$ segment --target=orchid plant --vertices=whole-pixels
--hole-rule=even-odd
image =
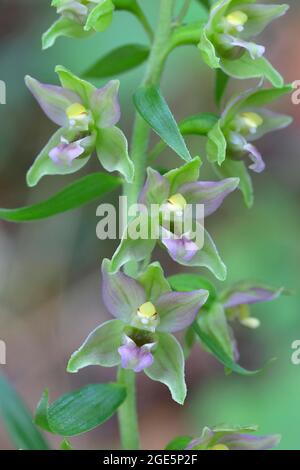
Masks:
[[[249,306],[254,303],[274,300],[285,291],[254,283],[241,282],[219,292],[201,269],[206,268],[220,281],[225,281],[227,270],[211,237],[203,227],[203,218],[215,213],[229,195],[239,187],[249,208],[253,203],[253,192],[249,170],[260,174],[267,166],[255,142],[265,134],[286,127],[292,119],[264,108],[273,101],[291,92],[292,86],[284,84],[282,77],[265,58],[265,47],[251,41],[271,22],[286,13],[288,5],[262,5],[253,0],[239,0],[197,1],[201,8],[195,22],[185,22],[192,0],[160,0],[157,25],[154,32],[138,0],[52,0],[58,19],[43,36],[43,49],[50,47],[63,35],[78,40],[100,33],[109,27],[118,10],[125,10],[142,23],[150,42],[143,54],[140,45],[121,48],[102,58],[91,70],[93,78],[103,78],[102,66],[111,80],[99,89],[60,65],[55,68],[61,85],[44,84],[28,75],[25,79],[26,85],[47,117],[59,128],[34,161],[27,175],[28,186],[35,186],[45,175],[65,175],[77,172],[96,154],[105,172],[85,176],[43,204],[14,210],[1,211],[2,219],[19,221],[38,219],[72,209],[106,194],[122,184],[123,192],[130,204],[137,204],[140,208],[136,217],[128,218],[124,234],[112,258],[103,260],[101,277],[103,301],[108,311],[114,318],[98,326],[71,356],[67,368],[68,372],[75,373],[88,366],[118,367],[116,383],[91,385],[70,393],[49,404],[48,390],[44,392],[36,411],[35,423],[45,431],[67,438],[92,430],[118,411],[122,448],[137,450],[140,446],[136,405],[136,374],[143,372],[151,379],[167,386],[174,401],[183,406],[187,395],[185,379],[185,363],[193,347],[202,347],[224,365],[227,372],[253,375],[256,371],[249,371],[238,365],[239,353],[233,330],[234,321],[254,330],[261,322],[251,315]],[[160,90],[160,81],[169,55],[176,47],[187,44],[199,49],[199,58],[215,71],[218,114],[202,113],[188,117],[178,125]],[[253,450],[274,448],[280,442],[278,435],[256,436],[257,426],[235,426],[204,427],[201,437],[177,437],[165,448],[180,450]],[[125,134],[117,126],[120,119],[119,80],[114,75],[114,59],[118,55],[120,73],[147,60],[147,65],[143,82],[133,97],[136,113],[132,140],[129,147]],[[200,180],[203,157],[191,154],[183,137],[192,134],[205,137],[207,159],[216,173],[215,181]],[[165,249],[175,263],[194,270],[168,277],[160,263],[152,259],[156,244]],[[168,145],[183,161],[181,166],[163,172],[154,160]],[[255,79],[254,87],[238,94],[222,104],[230,77],[238,79]],[[132,238],[130,229],[144,220],[157,225],[157,237]],[[175,222],[182,217],[187,206],[191,206],[191,224],[202,232],[201,242]],[[149,148],[151,129],[162,139],[154,149]],[[149,216],[147,210],[154,204],[158,208],[155,216]],[[71,448],[69,441],[63,440],[62,449]],[[199,215],[196,210],[199,205],[204,209]]]

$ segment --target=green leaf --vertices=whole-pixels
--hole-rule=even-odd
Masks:
[[[233,177],[237,177],[240,179],[239,188],[243,195],[244,201],[247,207],[250,208],[253,206],[254,198],[253,191],[253,187],[251,177],[243,161],[235,161],[227,158],[221,167],[216,165],[214,167],[216,172],[220,177],[224,178]]]
[[[200,113],[196,115],[190,116],[181,121],[179,125],[179,128],[182,135],[201,135],[206,136],[208,133],[214,126],[217,122],[219,118],[218,116],[212,113]],[[149,162],[155,160],[165,148],[166,145],[161,139],[154,147],[149,154]]]
[[[41,398],[38,404],[36,409],[34,422],[37,425],[41,428],[49,432],[51,432],[51,431],[49,427],[48,417],[49,397],[49,392],[47,388],[43,393]]]
[[[50,27],[42,36],[42,47],[44,50],[49,48],[53,46],[57,39],[61,36],[72,38],[86,38],[90,36],[92,32],[88,32],[83,29],[82,25],[73,20],[66,17],[61,17],[54,23]]]
[[[206,148],[209,161],[216,162],[220,165],[223,163],[226,157],[227,142],[222,130],[220,121],[219,120],[208,134],[208,139]]]
[[[89,385],[83,388],[62,396],[48,407],[47,411],[48,423],[48,429],[54,434],[66,437],[79,435],[87,432],[95,428],[100,425],[111,417],[126,398],[126,388],[119,384],[112,383],[110,384],[105,384]]]
[[[71,373],[77,373],[79,370],[88,366],[97,365],[105,367],[112,367],[118,365],[120,362],[120,356],[117,349],[122,345],[122,336],[124,329],[124,322],[117,320],[112,320],[106,322],[94,330],[88,337],[80,348],[72,354],[68,364],[67,371]]]
[[[168,278],[168,281],[173,290],[181,292],[186,292],[203,289],[209,291],[209,298],[205,305],[207,306],[212,301],[216,300],[217,296],[217,292],[215,286],[211,282],[204,278],[196,274],[188,273],[180,274],[174,275]]]
[[[80,170],[88,161],[91,155],[87,154],[88,155],[83,154],[83,157],[77,158],[73,160],[72,165],[58,165],[53,162],[49,156],[50,151],[61,143],[61,138],[67,136],[65,135],[69,133],[63,128],[57,131],[50,139],[49,141],[36,158],[34,162],[28,172],[26,177],[28,186],[33,187],[37,185],[41,178],[47,175],[65,175],[74,173]]]
[[[191,442],[193,438],[189,436],[181,436],[174,439],[166,446],[165,450],[169,451],[178,450],[185,450],[190,442]]]
[[[140,114],[150,126],[161,138],[166,144],[170,147],[183,159],[187,161],[191,160],[191,156],[187,148],[176,122],[165,100],[158,89],[158,88],[152,86],[148,87],[143,87],[137,90],[134,96],[134,102],[137,109]]]
[[[222,69],[217,69],[216,72],[215,94],[215,98],[217,106],[220,106],[223,97],[227,87],[229,80],[230,77],[226,74],[224,73]]]
[[[224,72],[229,75],[235,78],[239,79],[260,78],[264,78],[268,80],[273,86],[278,88],[282,87],[284,83],[282,77],[267,60],[263,57],[258,58],[253,60],[247,51],[241,58],[234,60],[222,59],[221,63],[221,67]]]
[[[173,400],[182,405],[185,400],[187,392],[184,375],[184,357],[182,349],[179,343],[173,335],[166,333],[158,333],[158,337],[159,339],[157,348],[154,353],[154,364],[145,370],[146,375],[153,380],[158,381],[166,385],[170,390]]]
[[[21,399],[13,388],[5,378],[4,376],[0,376],[0,420],[9,434],[17,449],[28,450],[45,450],[49,449],[48,445],[43,437],[33,423],[31,414]]]
[[[235,373],[247,376],[251,376],[257,374],[261,370],[253,371],[249,371],[240,366],[233,361],[230,357],[223,349],[215,338],[207,334],[198,322],[194,322],[193,328],[198,336],[202,342],[215,357],[227,368]]]
[[[83,76],[91,78],[105,78],[119,75],[127,71],[137,67],[146,61],[149,55],[149,49],[147,46],[134,44],[122,46],[110,52],[99,60],[91,67],[83,73]]]
[[[134,175],[134,166],[128,154],[128,142],[123,132],[117,127],[108,128],[99,130],[97,136],[96,145],[97,155],[102,166],[109,172],[116,171],[120,172],[125,178],[128,183],[132,182]]]
[[[112,21],[113,17],[114,5],[111,0],[99,0],[98,4],[92,9],[87,19],[84,29],[87,31],[93,29],[98,32],[103,32],[108,28]]]
[[[81,207],[102,197],[117,188],[121,183],[121,179],[117,177],[103,173],[94,173],[74,182],[58,193],[54,196],[43,202],[30,206],[14,209],[0,209],[0,219],[15,222],[27,222],[46,218],[71,210]]]

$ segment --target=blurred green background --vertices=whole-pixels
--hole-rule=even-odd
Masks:
[[[245,208],[238,193],[228,199],[221,210],[206,222],[229,269],[228,283],[244,279],[257,279],[276,286],[284,285],[293,291],[294,295],[255,307],[252,311],[263,321],[259,331],[237,330],[243,366],[257,368],[274,356],[278,359],[260,375],[248,379],[233,375],[225,377],[221,366],[209,355],[196,348],[187,364],[188,399],[184,408],[172,403],[167,390],[163,385],[152,382],[141,374],[139,378],[139,405],[142,442],[145,449],[163,448],[169,440],[180,434],[198,434],[203,426],[222,423],[243,424],[258,423],[262,432],[283,434],[281,449],[300,449],[298,426],[300,422],[300,368],[291,364],[292,342],[300,338],[299,303],[300,255],[300,224],[299,215],[300,177],[299,142],[300,108],[286,98],[274,108],[294,117],[294,124],[286,130],[265,137],[258,143],[267,163],[267,172],[254,176],[256,203],[251,211]],[[82,209],[42,222],[23,225],[0,223],[0,338],[7,343],[7,366],[0,366],[0,373],[5,373],[33,411],[44,388],[49,386],[51,399],[88,383],[103,382],[114,378],[115,370],[92,367],[73,377],[64,371],[68,358],[92,329],[108,317],[100,296],[100,260],[113,253],[117,243],[104,243],[96,239],[96,203]],[[42,53],[40,36],[57,16],[47,0],[0,0],[0,79],[7,83],[7,104],[0,106],[1,135],[0,174],[0,206],[15,207],[42,200],[79,176],[45,178],[35,190],[26,189],[25,174],[36,155],[55,129],[38,107],[24,85],[24,76],[29,73],[42,81],[57,83],[53,68],[59,63],[79,74],[106,52],[121,44],[135,43],[146,44],[147,38],[137,21],[127,13],[117,13],[110,30],[83,41],[62,39],[50,50]],[[161,87],[177,119],[203,111],[215,111],[213,100],[213,73],[204,67],[196,47],[178,49],[169,59]],[[296,46],[299,35],[300,4],[293,0],[288,15],[268,28],[260,40],[267,45],[267,56],[289,82],[300,79],[300,57]],[[71,441],[76,448],[118,448],[116,418],[94,431]],[[142,77],[143,66],[121,77],[122,128],[130,137],[133,113],[132,95]],[[154,25],[159,0],[140,0]],[[193,154],[203,154],[205,139],[193,138],[188,141]],[[168,274],[179,272],[179,268],[159,251],[156,256],[163,262]],[[14,448],[0,423],[0,449]],[[194,21],[202,14],[195,0],[187,18]],[[166,150],[162,158],[173,166],[178,158]],[[248,86],[247,82],[238,83],[233,81],[228,92]],[[98,165],[95,158],[83,172],[97,171]],[[206,165],[203,172],[204,179],[212,176]],[[54,437],[52,446],[57,446],[58,440]]]

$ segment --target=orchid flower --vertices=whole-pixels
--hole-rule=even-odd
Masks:
[[[243,326],[254,330],[260,326],[260,320],[251,316],[250,305],[263,302],[271,301],[277,299],[284,292],[284,288],[273,288],[253,283],[240,282],[232,286],[228,289],[212,300],[208,300],[200,316],[198,316],[197,321],[202,330],[217,341],[227,355],[233,360],[239,361],[239,352],[237,342],[231,325],[234,321],[238,321]]]
[[[273,89],[263,89],[260,84],[256,88],[248,90],[234,97],[229,101],[220,118],[208,134],[207,151],[208,159],[212,162],[217,162],[220,167],[218,170],[221,176],[236,176],[240,177],[240,189],[244,194],[247,204],[251,206],[251,196],[247,195],[247,187],[249,177],[243,160],[247,157],[251,160],[250,169],[255,172],[260,173],[265,169],[265,164],[262,156],[260,152],[253,142],[259,139],[268,133],[287,127],[292,122],[292,118],[283,114],[279,114],[261,107],[292,91],[292,87],[288,85],[281,88]]]
[[[199,47],[205,62],[212,68],[220,68],[228,75],[237,78],[248,79],[246,78],[265,77],[274,85],[280,87],[284,84],[282,78],[278,73],[264,57],[265,47],[250,41],[249,40],[262,32],[269,23],[285,14],[289,7],[287,4],[279,5],[270,5],[256,4],[256,0],[219,0],[211,7],[209,19],[205,27],[202,29]]]
[[[194,267],[199,266],[206,267],[212,271],[218,279],[224,280],[226,276],[226,268],[219,255],[216,247],[208,232],[204,230],[202,216],[208,216],[217,210],[229,194],[235,190],[239,182],[239,178],[230,178],[219,181],[198,181],[199,176],[200,158],[195,159],[179,168],[162,175],[152,168],[148,168],[146,183],[141,193],[139,202],[142,208],[146,208],[146,213],[151,213],[151,206],[155,205],[158,209],[158,218],[153,222],[159,224],[159,236],[162,246],[166,249],[173,260],[182,265]],[[132,243],[127,232],[112,260],[113,270],[117,270],[129,260],[140,261],[147,258],[156,244],[156,240],[136,240]],[[184,224],[176,223],[182,221],[186,212],[191,219],[191,223],[195,228],[194,233],[184,231]],[[199,214],[195,209],[201,205],[204,209],[204,215],[201,210]],[[170,214],[177,216],[170,225]],[[201,234],[198,241],[195,232]]]
[[[35,186],[44,175],[63,174],[68,174],[76,172],[86,164],[95,149],[102,166],[108,171],[118,171],[123,174],[127,181],[131,181],[133,177],[133,164],[129,158],[127,140],[121,130],[116,125],[120,118],[120,108],[118,99],[119,81],[113,80],[99,90],[87,82],[78,78],[65,68],[58,66],[56,69],[62,86],[58,86],[43,84],[28,75],[25,79],[26,84],[44,112],[50,120],[60,127],[36,159],[27,175],[28,186]]]
[[[43,48],[45,49],[51,47],[59,36],[65,36],[73,38],[79,38],[86,37],[95,32],[102,32],[110,26],[113,17],[113,13],[115,6],[112,0],[52,0],[52,6],[56,8],[57,14],[61,17],[43,34]]]
[[[269,450],[278,446],[281,439],[281,435],[273,435],[257,436],[252,434],[258,430],[256,426],[233,427],[229,426],[224,426],[222,427],[210,428],[206,427],[203,429],[202,436],[198,439],[193,440],[187,445],[186,450],[217,450],[221,451],[236,450]]]
[[[68,371],[75,372],[89,365],[99,365],[107,367],[120,365],[126,369],[131,369],[137,372],[143,371],[152,379],[168,385],[174,400],[182,404],[186,395],[186,387],[184,377],[184,358],[180,344],[172,334],[182,330],[192,324],[201,307],[206,301],[209,293],[205,290],[199,290],[191,292],[172,292],[159,263],[150,264],[144,273],[135,280],[122,272],[110,273],[110,261],[105,259],[102,266],[103,284],[103,299],[108,310],[116,319],[106,322],[92,332],[78,351],[73,354],[69,362]]]
[[[260,327],[260,322],[258,319],[251,316],[250,310],[249,306],[253,304],[275,300],[281,296],[284,291],[284,288],[280,288],[276,289],[255,284],[249,283],[238,283],[233,286],[221,294],[222,303],[227,315],[228,319],[232,320],[236,319],[244,326],[253,329]]]

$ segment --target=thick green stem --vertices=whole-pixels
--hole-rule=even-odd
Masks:
[[[171,34],[172,14],[175,0],[161,0],[159,19],[157,28],[145,75],[142,85],[147,86],[159,84],[166,55],[166,48]],[[141,116],[137,113],[135,119],[131,150],[131,157],[135,166],[135,177],[133,183],[129,184],[125,184],[124,193],[128,198],[128,204],[134,204],[137,200],[139,194],[145,179],[145,172],[147,164],[147,152],[149,141],[150,130],[148,125]]]
[[[147,86],[159,84],[166,55],[166,48],[170,38],[172,25],[172,16],[175,0],[161,0],[158,24],[149,59],[144,79],[142,85]],[[135,373],[130,370],[126,370],[119,368],[118,380],[126,386],[127,392],[127,397],[125,401],[118,411],[120,432],[122,448],[128,450],[135,450],[139,448],[139,437],[137,413],[136,406]],[[150,129],[148,125],[138,113],[136,114],[131,149],[131,157],[135,167],[135,177],[133,183],[129,184],[124,184],[124,195],[128,197],[128,205],[136,203],[141,189],[144,183],[146,172],[148,148],[149,143]]]
[[[121,442],[123,450],[138,450],[140,445],[139,438],[136,399],[136,393],[135,388],[136,376],[135,372],[131,370],[126,370],[120,367],[118,374],[118,382],[126,386],[127,392],[127,397],[125,401],[118,411],[119,425]]]

